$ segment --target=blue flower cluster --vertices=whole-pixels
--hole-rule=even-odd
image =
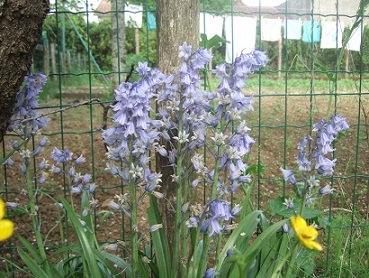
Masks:
[[[36,110],[39,106],[37,98],[38,94],[42,91],[42,87],[46,84],[46,76],[42,74],[38,73],[38,74],[29,75],[25,77],[25,84],[17,94],[16,97],[16,103],[15,107],[13,111],[13,118],[10,122],[8,130],[16,132],[22,139],[28,138],[35,134],[40,129],[46,126],[48,122],[48,117],[41,117],[38,111]]]
[[[65,150],[61,150],[56,147],[55,146],[51,154],[51,157],[55,162],[50,169],[50,173],[51,172],[55,174],[59,174],[63,173],[62,167],[64,164],[65,171],[71,187],[70,190],[71,194],[81,194],[83,191],[85,189],[92,193],[96,190],[96,184],[92,182],[92,176],[89,174],[82,174],[76,171],[75,166],[79,165],[85,162],[85,158],[81,155],[73,161],[73,153],[66,149]]]
[[[337,139],[338,133],[347,130],[349,126],[345,118],[338,115],[337,116],[333,116],[327,121],[323,119],[314,125],[312,131],[317,133],[315,139],[309,136],[304,138],[298,145],[299,154],[296,159],[298,165],[298,169],[306,185],[305,192],[298,192],[301,194],[307,194],[306,205],[312,202],[313,189],[320,186],[320,180],[315,177],[321,176],[332,176],[334,173],[334,168],[336,165],[337,159],[331,159],[326,156],[336,150],[332,148],[333,141]],[[293,170],[280,168],[283,174],[285,181],[290,183],[293,185],[298,185],[298,181],[295,177],[295,173]],[[333,189],[329,183],[317,191],[321,194],[324,195],[333,193]],[[292,205],[286,205],[289,207]]]
[[[218,198],[223,195],[236,190],[240,185],[251,181],[251,176],[245,173],[248,166],[244,161],[254,141],[249,134],[249,129],[244,118],[245,113],[252,110],[252,97],[246,96],[242,90],[245,85],[244,81],[249,75],[267,64],[266,53],[255,50],[251,53],[240,55],[233,65],[225,64],[217,66],[213,73],[219,80],[219,85],[213,93],[202,89],[201,73],[206,67],[212,57],[208,50],[201,48],[193,52],[191,46],[184,43],[179,47],[179,56],[182,60],[176,73],[166,76],[156,69],[152,69],[145,63],[140,63],[137,71],[141,77],[141,81],[122,83],[116,91],[116,102],[113,106],[114,114],[112,118],[116,125],[103,132],[103,139],[108,146],[108,156],[111,160],[121,162],[123,166],[118,168],[113,162],[107,163],[107,170],[127,182],[133,178],[136,186],[143,188],[146,192],[160,198],[164,196],[156,191],[161,181],[161,174],[151,172],[149,165],[149,151],[153,151],[168,158],[170,165],[162,166],[177,168],[178,157],[188,157],[197,175],[190,183],[193,188],[203,181],[211,187],[216,187],[217,193],[214,200],[210,200],[203,215],[199,214],[192,215],[187,222],[189,226],[196,227],[202,218],[202,230],[208,230],[209,234],[220,233],[224,227],[222,223],[232,218],[230,204]],[[205,165],[201,149],[205,144],[210,153],[219,163],[211,166]],[[180,165],[183,175],[188,175],[191,165]],[[183,180],[174,175],[173,179],[179,187],[183,185]],[[157,103],[157,114],[150,113],[152,103]],[[233,123],[236,129],[231,129]],[[221,207],[223,212],[219,213]]]

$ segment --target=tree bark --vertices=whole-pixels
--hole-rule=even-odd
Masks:
[[[119,83],[123,81],[122,74],[124,70],[126,53],[125,50],[125,15],[124,17],[125,0],[111,0],[112,7],[112,15],[111,13],[112,21],[111,19],[112,27],[112,61],[113,79],[112,84],[113,90],[118,87]]]
[[[15,103],[15,97],[25,76],[29,70],[32,62],[33,53],[38,42],[41,36],[43,23],[49,9],[49,4],[47,0],[0,0],[0,99],[0,142],[2,142],[10,120]]]
[[[158,0],[157,3],[157,62],[157,66],[163,73],[168,74],[173,73],[177,71],[181,61],[178,57],[178,47],[185,42],[192,46],[192,50],[196,50],[199,45],[199,27],[200,5],[199,0]],[[171,175],[174,175],[174,169],[167,166],[170,164],[167,158],[157,155],[157,171],[162,172],[162,192],[165,196],[166,202],[161,202],[161,211],[165,228],[167,233],[170,244],[172,246],[174,230],[179,228],[174,226],[175,220],[175,213],[173,210],[175,204],[176,184],[173,183]],[[166,146],[168,150],[170,145],[167,142]]]

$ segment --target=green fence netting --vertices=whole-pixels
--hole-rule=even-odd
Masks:
[[[334,154],[337,164],[334,175],[326,180],[334,189],[334,193],[322,199],[324,213],[321,220],[325,225],[320,234],[326,250],[315,256],[315,268],[304,275],[339,277],[367,277],[369,273],[368,241],[369,181],[369,33],[366,1],[277,1],[280,5],[265,6],[263,1],[211,1],[201,0],[200,30],[209,38],[217,35],[225,41],[212,49],[213,59],[210,68],[224,61],[232,62],[239,52],[255,49],[266,51],[269,58],[268,65],[248,79],[245,93],[253,95],[255,109],[248,120],[255,143],[248,161],[263,166],[263,170],[255,178],[256,185],[252,194],[253,205],[270,213],[275,213],[269,204],[271,200],[279,196],[286,198],[292,194],[292,188],[284,182],[279,168],[296,168],[297,145],[303,137],[311,135],[314,123],[333,114],[339,114],[347,118],[351,129],[339,137]],[[65,1],[55,1],[45,23],[43,35],[35,52],[32,72],[45,72],[48,76],[48,81],[40,97],[40,113],[50,113],[50,123],[42,132],[57,148],[68,148],[75,156],[84,155],[87,162],[77,170],[82,175],[89,173],[96,184],[95,198],[98,202],[100,216],[96,215],[96,231],[99,241],[110,243],[126,239],[127,217],[114,215],[105,223],[100,215],[108,215],[110,201],[117,195],[125,193],[124,185],[105,172],[107,159],[100,131],[109,123],[109,105],[113,102],[116,80],[122,82],[130,72],[131,65],[146,60],[153,67],[156,62],[156,40],[155,1],[134,1],[130,5],[113,10],[111,1],[102,1],[91,10],[87,0],[76,7]],[[68,182],[48,172],[49,177],[42,187],[45,194],[37,199],[42,218],[42,228],[46,235],[45,245],[53,249],[73,243],[73,233],[66,233],[62,239],[59,235],[59,225],[67,225],[56,218],[57,209],[49,197],[66,196],[70,198]],[[17,203],[18,207],[8,207],[8,215],[16,224],[18,234],[32,238],[27,211],[27,198],[23,193],[23,185],[16,170],[4,164],[0,173],[1,184],[0,193],[5,201]],[[112,19],[117,19],[123,12],[127,22],[117,26],[125,32],[125,53],[119,53],[119,41],[112,39]],[[0,257],[16,261],[19,241],[15,238],[0,244]],[[8,146],[14,137],[10,132],[3,142],[1,156],[6,157],[12,149]],[[17,269],[8,264],[6,271],[4,260],[0,264],[0,276],[10,273],[17,277]],[[209,71],[209,80],[203,82],[207,90],[216,87],[214,75]],[[124,62],[115,70],[111,69],[114,58]],[[112,44],[117,44],[118,54],[113,57]],[[235,194],[234,201],[239,202],[241,197]],[[138,78],[133,71],[131,80]],[[49,155],[51,148],[44,153]]]

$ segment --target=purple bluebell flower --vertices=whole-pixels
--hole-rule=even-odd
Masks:
[[[324,196],[324,195],[333,194],[334,189],[332,188],[330,184],[328,184],[322,188],[319,189],[319,193]]]
[[[290,198],[286,199],[288,198],[285,198],[283,204],[284,205],[288,208],[290,209],[294,209],[295,206],[293,200]]]
[[[214,268],[210,268],[206,270],[204,278],[212,278],[216,276],[217,274],[218,276],[218,272],[215,271]]]
[[[74,167],[73,166],[69,168],[69,176],[72,178],[75,176],[76,172]]]
[[[96,189],[96,187],[97,187],[95,183],[91,183],[88,188],[88,189],[90,193],[94,193]]]
[[[234,216],[235,216],[242,210],[242,206],[241,206],[237,204],[237,205],[234,206],[231,211],[231,215]]]
[[[50,172],[55,173],[53,174],[58,174],[62,172],[62,169],[54,165],[53,164],[50,170]]]
[[[307,172],[311,171],[311,161],[306,158],[306,156],[305,151],[300,151],[297,158],[297,162],[299,167],[299,171],[306,172]]]
[[[51,158],[54,159],[55,163],[57,164],[64,163],[67,161],[72,160],[72,155],[73,153],[67,150],[60,150],[56,147],[55,146],[51,154]]]
[[[151,226],[150,226],[149,230],[151,231],[149,232],[153,232],[164,227],[163,226],[162,224],[155,224]]]
[[[207,227],[209,232],[209,236],[211,236],[215,233],[220,235],[222,233],[223,227],[219,224],[219,220],[215,218],[210,218],[208,221],[208,227]]]
[[[308,143],[308,139],[309,138],[305,137],[303,139],[298,145],[297,149],[302,150],[304,150],[306,147]]]
[[[39,142],[39,146],[41,147],[45,147],[49,142],[49,141],[46,137],[42,137],[40,141]]]
[[[83,157],[82,153],[74,162],[74,164],[78,165],[83,163],[87,160]]]
[[[293,185],[295,185],[297,182],[294,176],[294,171],[292,170],[287,169],[283,169],[281,166],[280,169],[282,171],[284,178],[285,182],[289,182]]]
[[[89,174],[85,174],[83,177],[83,182],[84,184],[88,184],[91,180],[92,176]]]
[[[118,211],[122,209],[122,207],[120,205],[113,201],[110,201],[108,205],[109,208],[113,210]]]
[[[79,184],[79,185],[71,187],[70,191],[72,195],[73,194],[78,195],[82,193],[83,189],[83,185],[81,184]]]
[[[17,140],[13,140],[11,143],[11,148],[12,146],[13,150],[18,150],[19,148],[19,142]]]
[[[192,46],[188,45],[185,41],[180,47],[179,45],[179,53],[178,57],[181,58],[183,57],[185,61],[186,60],[190,57],[190,56],[192,53]]]
[[[25,176],[27,172],[27,167],[25,163],[22,163],[19,167],[20,172],[21,170],[22,175],[24,175]]]
[[[40,177],[39,176],[38,183],[40,184],[44,184],[45,180],[46,182],[47,174],[43,172],[42,173]]]
[[[16,96],[16,104],[13,110],[14,119],[10,121],[10,124],[8,128],[9,131],[14,131],[24,138],[29,138],[32,134],[36,134],[37,131],[47,125],[49,119],[45,117],[40,117],[40,115],[36,109],[39,105],[38,104],[37,95],[41,92],[44,85],[46,81],[46,76],[41,74],[33,74],[25,77],[25,83],[24,87],[20,89]]]
[[[199,223],[199,221],[197,217],[192,216],[192,217],[189,218],[186,222],[186,226],[189,228],[197,228]]]
[[[18,203],[14,202],[6,202],[6,206],[12,208],[17,208],[18,207]]]
[[[34,157],[40,154],[43,150],[43,148],[39,146],[35,148],[32,154],[33,158]]]
[[[210,214],[212,218],[216,218],[221,220],[223,221],[227,221],[231,219],[232,218],[232,214],[230,213],[229,204],[228,202],[220,200],[214,200],[209,203],[209,214]]]
[[[11,167],[15,166],[15,164],[13,160],[12,161],[11,157],[10,157],[4,161],[3,164],[3,165],[7,165]]]

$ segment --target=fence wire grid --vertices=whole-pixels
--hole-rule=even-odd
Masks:
[[[251,134],[256,142],[249,158],[250,164],[262,164],[264,169],[255,179],[255,188],[252,193],[255,208],[260,208],[270,213],[270,201],[277,196],[289,197],[292,189],[283,180],[279,167],[296,169],[297,145],[302,138],[313,133],[313,124],[331,114],[339,114],[347,118],[351,130],[339,137],[334,154],[337,164],[333,177],[326,180],[334,189],[334,194],[324,197],[321,201],[324,205],[324,218],[329,225],[320,233],[320,239],[325,245],[325,252],[318,255],[314,275],[322,277],[367,277],[369,273],[368,241],[369,185],[369,73],[369,40],[368,15],[357,11],[364,10],[364,1],[286,1],[277,6],[247,5],[248,1],[228,1],[219,9],[209,1],[202,0],[201,4],[200,31],[210,37],[218,35],[226,40],[218,47],[212,49],[213,59],[210,68],[224,61],[231,62],[242,51],[257,49],[266,51],[270,60],[267,66],[247,79],[246,94],[254,95],[254,110],[246,120],[252,129]],[[83,174],[90,173],[97,186],[95,199],[99,201],[100,213],[107,213],[109,201],[114,199],[115,194],[124,194],[125,190],[122,184],[105,172],[107,160],[101,133],[106,124],[108,109],[114,98],[114,89],[129,73],[131,66],[139,61],[149,61],[150,66],[156,66],[156,48],[155,1],[142,1],[126,6],[113,10],[111,1],[103,1],[92,10],[87,0],[77,8],[70,7],[63,1],[56,1],[46,21],[43,34],[34,56],[33,72],[45,72],[48,76],[48,82],[40,98],[40,113],[50,113],[50,124],[42,132],[56,147],[71,150],[75,156],[84,155],[87,162],[77,170]],[[57,238],[58,224],[54,215],[58,211],[46,195],[37,199],[43,216],[42,223],[47,235],[45,245],[52,249],[72,243],[73,235],[66,233],[64,239]],[[22,190],[22,186],[16,170],[3,164],[0,175],[3,182],[0,191],[2,198],[7,201],[25,205],[27,199]],[[96,232],[100,242],[113,242],[126,239],[127,220],[123,214],[110,219],[108,225],[96,215]],[[49,196],[69,195],[69,188],[65,180],[50,174],[45,184],[35,184],[35,190],[40,185]],[[111,37],[111,18],[118,18],[120,14],[125,14],[125,24],[118,25],[125,33],[125,50],[113,58],[111,45],[116,44],[117,50],[121,49],[120,42]],[[25,237],[32,229],[23,224],[30,220],[22,209],[8,208],[8,215],[16,224],[18,233]],[[0,257],[17,260],[16,249],[20,244],[15,237],[0,245]],[[15,138],[10,132],[3,141],[1,157],[6,157],[10,151],[9,142]],[[209,70],[209,82],[204,82],[205,88],[209,90],[217,85],[214,77]],[[115,59],[125,62],[115,70],[111,66]],[[234,201],[239,202],[240,197],[235,194]],[[50,154],[52,147],[44,153]],[[134,72],[131,79],[135,80],[136,76]]]

